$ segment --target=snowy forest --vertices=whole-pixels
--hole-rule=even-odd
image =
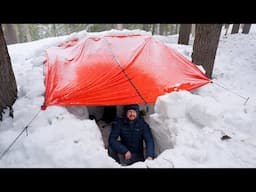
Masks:
[[[7,43],[7,44],[20,43],[32,41],[44,38],[50,37],[54,37],[66,35],[84,30],[91,32],[99,32],[114,29],[122,30],[123,29],[128,29],[130,30],[139,29],[152,32],[152,34],[167,35],[177,34],[179,31],[179,24],[2,24],[3,28]]]

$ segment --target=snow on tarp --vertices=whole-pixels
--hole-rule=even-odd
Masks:
[[[199,87],[211,82],[206,76],[198,67],[182,55],[162,42],[149,35],[122,35],[110,36],[99,37],[87,37],[80,39],[73,39],[57,47],[49,48],[46,53],[45,72],[45,84],[46,88],[43,109],[51,105],[60,105],[64,106],[71,105],[84,105],[88,106],[99,105],[124,105],[134,103],[142,104],[146,102],[149,103],[155,103],[157,97],[173,91],[184,90],[191,90]]]

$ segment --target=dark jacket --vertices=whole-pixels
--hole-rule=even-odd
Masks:
[[[128,150],[132,153],[138,153],[143,154],[143,140],[145,141],[146,147],[146,157],[149,156],[154,157],[154,143],[152,134],[149,126],[143,119],[139,117],[139,108],[136,104],[136,106],[129,106],[125,108],[125,112],[130,109],[132,108],[136,110],[137,112],[137,117],[133,123],[131,123],[127,117],[119,118],[118,118],[114,121],[112,125],[112,129],[109,138],[109,143],[110,147],[118,153],[123,154],[125,154]],[[118,139],[119,135],[121,140],[119,142]]]

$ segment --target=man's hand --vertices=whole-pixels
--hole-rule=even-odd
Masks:
[[[147,160],[153,160],[153,158],[149,156],[148,155]]]
[[[125,154],[125,160],[130,160],[132,155],[131,154],[130,150],[129,152],[128,150]]]

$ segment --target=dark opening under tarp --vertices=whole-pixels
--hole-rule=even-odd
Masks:
[[[211,82],[206,75],[201,72],[198,67],[181,54],[165,45],[164,43],[151,36],[139,35],[125,35],[121,36],[87,37],[80,39],[74,39],[60,46],[49,48],[46,53],[45,72],[45,101],[42,108],[53,105],[60,105],[64,106],[73,105],[98,106],[102,105],[106,106],[111,105],[123,105],[135,103],[139,104],[150,103],[155,103],[158,96],[174,91],[185,90],[189,91]]]

